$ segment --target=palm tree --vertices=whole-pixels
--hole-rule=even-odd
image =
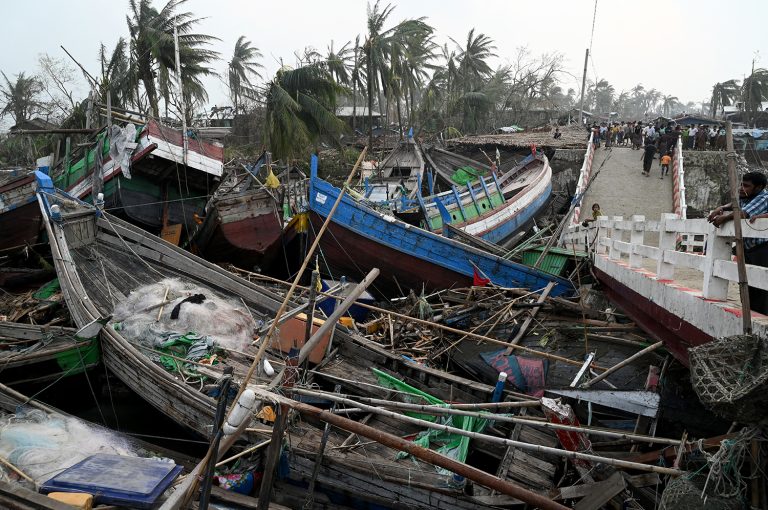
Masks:
[[[239,106],[239,98],[245,95],[253,95],[254,89],[253,78],[262,78],[259,69],[264,67],[255,60],[262,57],[258,48],[251,46],[251,42],[247,40],[245,36],[241,35],[236,42],[232,57],[228,64],[228,83],[233,104],[235,114],[237,114]]]
[[[377,0],[372,7],[368,3],[367,14],[367,26],[368,30],[363,47],[363,59],[367,84],[366,91],[368,98],[369,134],[369,147],[373,144],[372,118],[373,98],[376,93],[384,93],[388,98],[389,88],[393,81],[394,76],[391,67],[391,57],[393,53],[399,53],[404,40],[412,35],[420,33],[432,33],[432,28],[424,22],[424,18],[404,20],[395,26],[385,30],[384,27],[394,8],[390,3],[381,9],[379,0]],[[379,106],[383,107],[383,102],[380,97]]]
[[[463,47],[457,43],[459,50],[457,57],[459,64],[459,72],[462,82],[464,93],[480,89],[487,79],[494,72],[486,60],[497,55],[493,52],[496,48],[492,40],[487,36],[481,33],[475,34],[475,29],[473,28],[468,32],[466,43]]]
[[[100,45],[98,60],[99,60],[101,74],[98,78],[97,85],[100,97],[106,98],[109,94],[112,106],[127,107],[135,98],[135,87],[137,83],[136,75],[128,59],[127,52],[128,46],[126,40],[121,36],[110,54],[104,44]]]
[[[667,95],[663,95],[661,99],[662,99],[662,111],[664,116],[668,117],[670,114],[673,107],[679,102],[679,98],[676,96]]]
[[[42,84],[35,76],[26,76],[23,71],[16,76],[15,82],[11,82],[5,73],[1,73],[5,81],[5,86],[0,86],[0,93],[4,100],[4,104],[3,108],[0,112],[0,117],[10,115],[14,120],[17,125],[29,119],[41,108],[42,104],[37,98],[43,88]]]
[[[345,124],[335,116],[336,96],[344,90],[335,83],[323,65],[314,64],[294,69],[281,68],[268,86],[266,94],[266,135],[271,148],[277,158],[285,158],[296,155],[309,144],[316,144],[322,138],[337,144],[340,135],[344,130]]]
[[[710,101],[710,116],[715,117],[718,111],[724,106],[728,106],[738,97],[739,89],[738,80],[733,79],[717,83],[713,86],[712,95]]]
[[[748,115],[748,124],[753,125],[756,113],[760,111],[762,103],[768,99],[768,70],[764,69],[757,69],[752,72],[751,75],[744,80],[741,91],[741,97],[744,102],[745,110]]]
[[[169,0],[162,9],[158,10],[151,6],[151,0],[129,0],[130,15],[125,17],[129,28],[131,52],[138,79],[143,84],[149,103],[152,115],[159,116],[159,97],[162,96],[168,103],[171,81],[170,76],[175,68],[174,35],[174,26],[178,32],[182,84],[185,96],[182,100],[196,99],[204,100],[208,97],[200,79],[201,75],[214,74],[208,65],[218,58],[218,53],[204,47],[218,38],[207,35],[191,33],[192,29],[200,20],[188,12],[177,12],[178,8],[188,0]]]

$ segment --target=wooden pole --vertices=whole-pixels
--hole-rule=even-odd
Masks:
[[[731,200],[733,215],[737,263],[739,282],[738,282],[742,308],[742,315],[743,331],[745,335],[751,334],[752,330],[751,311],[746,270],[744,256],[744,250],[741,221],[742,215],[739,200],[739,193],[740,185],[737,177],[736,168],[736,153],[734,149],[732,126],[731,120],[726,122],[727,163],[729,182],[731,190]]]
[[[556,284],[555,282],[549,282],[539,297],[536,302],[536,306],[532,309],[517,333],[514,338],[510,341],[510,345],[503,354],[508,355],[512,353],[513,349],[512,345],[517,345],[524,336],[528,328],[532,322],[540,308],[546,300],[549,294]]]
[[[587,381],[580,386],[583,388],[587,388],[604,379],[609,375],[615,372],[639,358],[657,349],[664,344],[660,341],[645,348],[619,363],[615,365],[593,379]]]
[[[299,354],[298,365],[301,365],[305,361],[320,342],[326,333],[335,326],[340,317],[349,309],[379,274],[378,268],[373,268],[368,274],[363,281],[356,285],[347,296],[343,302],[337,305],[333,313],[326,320],[322,325],[302,347]],[[273,380],[268,387],[271,389],[276,388],[284,376],[288,367],[285,367]]]
[[[321,228],[318,232],[313,243],[308,252],[301,267],[297,273],[268,331],[264,336],[252,363],[246,375],[240,385],[240,390],[235,401],[237,401],[242,393],[246,388],[256,368],[259,364],[269,344],[281,317],[285,311],[303,275],[322,236],[327,229],[335,212],[345,193],[345,190],[364,158],[367,151],[367,147],[365,147],[358,158],[344,185],[341,188],[338,197]]]
[[[356,406],[358,401],[382,406],[387,408],[402,409],[436,415],[452,415],[467,416],[507,423],[514,423],[555,430],[563,430],[627,440],[674,445],[681,445],[681,440],[655,437],[639,434],[630,434],[597,428],[581,426],[574,426],[522,418],[511,416],[494,415],[487,412],[483,413],[463,410],[444,406],[415,404],[364,397],[356,397],[352,399],[341,396],[347,400],[343,402],[348,406]],[[296,389],[296,393],[306,395],[324,397],[331,396],[327,399],[337,402],[336,395],[332,395],[326,392],[301,389]],[[540,406],[540,402],[535,402],[536,407]],[[533,407],[526,403],[526,407]]]
[[[578,116],[579,128],[583,128],[583,114],[584,100],[586,80],[586,76],[588,64],[589,53],[589,49],[587,47],[585,54],[585,58],[584,65],[582,82],[580,99],[579,114]]]

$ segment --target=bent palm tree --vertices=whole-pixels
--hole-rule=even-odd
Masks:
[[[717,83],[713,86],[712,95],[710,101],[710,115],[714,117],[723,106],[729,106],[736,97],[738,97],[739,88],[737,80],[732,79],[724,82]]]
[[[761,110],[762,103],[768,100],[768,70],[764,69],[756,69],[744,80],[741,92],[742,100],[744,101],[745,109],[749,117],[748,122],[750,125],[754,125],[754,120],[757,112]]]
[[[237,114],[239,105],[239,98],[245,95],[252,95],[254,90],[254,85],[251,78],[262,78],[259,69],[264,67],[255,60],[262,57],[262,55],[258,48],[251,46],[251,42],[241,35],[236,42],[233,54],[228,66],[228,82],[234,108],[234,113]]]
[[[280,69],[267,88],[265,126],[266,136],[273,152],[278,159],[298,155],[309,144],[316,144],[321,138],[338,144],[339,135],[346,129],[344,123],[335,116],[336,96],[343,91],[332,79],[323,66],[315,64],[294,69]]]

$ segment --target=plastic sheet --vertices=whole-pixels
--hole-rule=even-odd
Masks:
[[[105,430],[90,426],[78,418],[52,415],[36,409],[26,409],[12,415],[4,414],[0,419],[0,455],[33,479],[39,484],[93,454],[102,453],[126,456],[137,456],[128,443],[120,437]]]
[[[250,313],[241,302],[225,299],[211,290],[192,283],[173,278],[167,278],[157,283],[141,287],[131,292],[128,297],[115,307],[114,316],[123,335],[130,340],[154,347],[168,339],[168,335],[175,333],[183,335],[192,332],[201,337],[210,336],[219,346],[243,351],[250,343],[257,325]],[[174,308],[186,299],[196,294],[205,295],[205,300],[200,303],[186,301],[180,306],[177,319],[170,319]],[[158,320],[159,305],[164,302],[164,296],[166,303]]]

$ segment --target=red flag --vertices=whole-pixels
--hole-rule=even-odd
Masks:
[[[490,283],[491,281],[490,279],[482,277],[478,272],[477,268],[473,266],[473,286],[483,287]]]

